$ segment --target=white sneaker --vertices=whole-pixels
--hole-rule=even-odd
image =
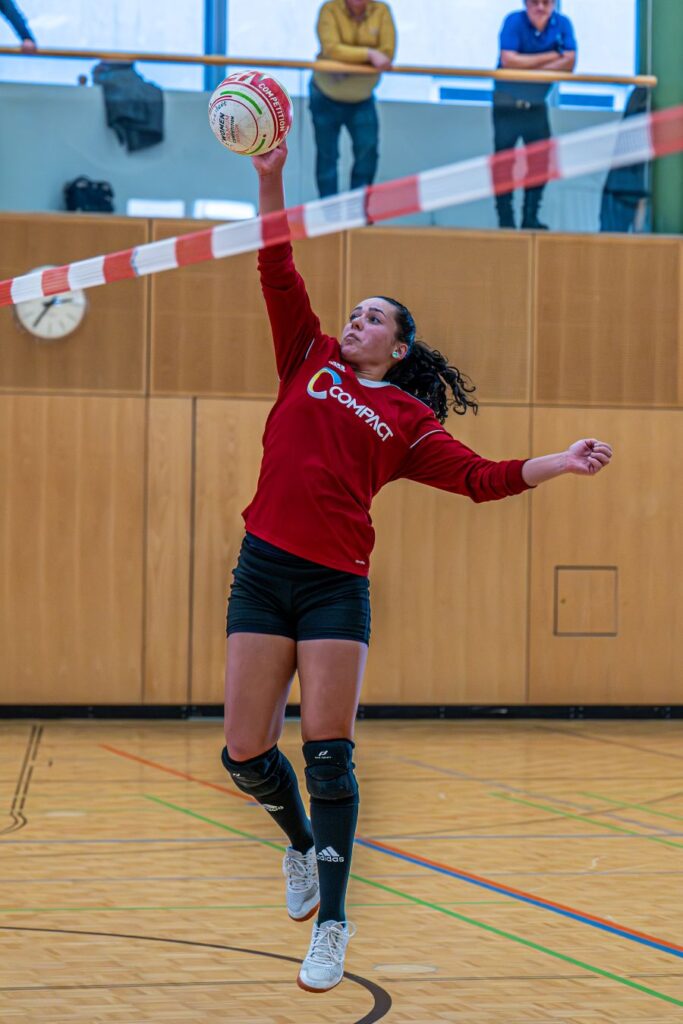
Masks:
[[[347,944],[356,931],[355,925],[347,922],[326,921],[319,925],[314,923],[310,947],[301,967],[297,980],[299,987],[310,992],[324,992],[336,986],[342,979],[344,972],[344,960]]]
[[[319,904],[319,887],[315,846],[312,846],[306,854],[302,854],[291,847],[287,848],[283,861],[283,871],[286,881],[286,900],[288,915],[295,921],[307,921],[317,911]]]

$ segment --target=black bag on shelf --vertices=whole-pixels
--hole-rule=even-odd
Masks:
[[[114,195],[111,183],[104,181],[94,181],[85,176],[80,176],[64,185],[64,194],[66,209],[70,211],[114,213]]]

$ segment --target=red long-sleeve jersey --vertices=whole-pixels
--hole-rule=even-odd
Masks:
[[[290,244],[281,244],[259,252],[261,282],[272,330],[280,384],[277,399],[269,415],[263,437],[263,457],[256,494],[243,514],[248,532],[295,555],[335,569],[367,576],[375,536],[369,509],[374,496],[386,482],[406,478],[469,497],[476,502],[499,499],[528,489],[521,475],[523,460],[487,461],[452,437],[424,403],[390,383],[360,379],[343,360],[338,341],[322,333],[318,319],[312,310],[304,283],[296,270]]]

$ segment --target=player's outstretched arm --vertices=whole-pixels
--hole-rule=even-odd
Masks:
[[[610,463],[613,451],[609,444],[595,439],[582,439],[574,443],[564,452],[533,458],[525,462],[522,471],[522,477],[529,486],[535,486],[546,481],[565,474],[572,474],[586,476],[593,476]]]
[[[283,177],[283,171],[287,156],[287,146],[284,140],[278,147],[263,155],[255,156],[251,158],[259,179],[259,213],[263,215],[285,209]]]
[[[296,269],[290,246],[280,244],[259,251],[259,272],[272,332],[279,379],[284,382],[301,365],[314,340],[320,333],[320,322],[312,309],[304,282]],[[266,154],[251,158],[259,179],[259,212],[263,216],[273,215],[272,220],[281,221],[279,228],[285,229],[286,219],[274,216],[285,209],[283,178],[283,171],[287,156],[287,148],[284,140],[278,147]]]

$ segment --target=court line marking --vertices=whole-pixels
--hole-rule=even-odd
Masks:
[[[538,799],[549,800],[556,804],[562,804],[583,810],[582,805],[574,801],[561,798],[543,793],[533,792],[528,789],[512,785],[493,778],[483,778],[453,769],[427,763],[418,760],[402,758],[400,763],[408,763],[439,774],[453,777],[464,781],[495,786],[500,789]],[[660,832],[666,835],[673,835],[672,830],[630,819],[611,812],[612,816],[615,820]],[[610,812],[605,810],[599,810],[591,813],[605,814]]]
[[[642,810],[653,815],[679,821],[683,821],[683,816],[656,810],[647,805],[620,801],[598,794],[586,792],[583,795],[593,799],[598,799],[619,807],[630,808]],[[608,811],[602,812],[598,811],[597,813],[609,813]]]
[[[0,846],[9,845],[91,845],[114,844],[167,844],[184,843],[188,844],[209,843],[237,843],[241,841],[222,837],[200,838],[185,838],[181,837],[161,838],[122,838],[116,837],[114,838],[44,839],[0,840]]]
[[[674,1005],[683,1007],[683,1001],[633,981],[622,976],[590,964],[525,938],[454,911],[441,904],[431,902],[378,882],[371,880],[352,872],[351,876],[354,880],[381,890],[415,904],[428,908],[485,931],[500,938],[504,938],[584,970]],[[163,806],[224,830],[238,834],[260,844],[284,852],[285,847],[207,817],[190,809],[179,806],[150,794],[144,794],[144,798]]]
[[[587,821],[599,828],[603,828],[637,837],[643,840],[683,849],[683,844],[662,837],[636,832],[608,822],[598,821],[585,815],[575,814],[526,800],[503,793],[491,793],[490,795],[496,798],[540,809],[561,817],[581,821]]]
[[[152,882],[163,882],[166,887],[169,883],[180,882],[210,882],[231,883],[241,881],[272,881],[280,876],[280,872],[270,872],[261,874],[250,874],[212,875],[203,874],[193,875],[129,876],[125,875],[115,876],[103,876],[91,875],[84,877],[79,877],[19,878],[0,878],[0,887],[7,886],[13,887],[33,884],[40,885],[50,885],[81,884],[85,883],[101,885],[102,883],[127,884],[136,884]],[[405,877],[406,871],[398,871],[391,877],[398,878]],[[387,874],[383,872],[381,877],[385,878]]]
[[[22,931],[40,933],[67,935],[94,936],[163,943],[241,953],[299,965],[302,961],[296,958],[259,949],[251,949],[186,939],[118,933],[57,928],[43,928],[27,926],[0,926],[1,931]],[[344,978],[354,983],[365,990],[373,1000],[373,1006],[370,1011],[353,1024],[375,1024],[387,1014],[393,1005],[390,993],[376,982],[344,970]],[[263,984],[256,979],[255,984]],[[85,984],[84,989],[91,987]]]
[[[480,834],[463,834],[444,836],[423,835],[399,837],[408,841],[412,840],[421,842],[442,840],[451,842],[468,841],[510,841],[523,842],[540,840],[549,841],[600,840],[633,840],[645,837],[638,833],[623,835],[605,834],[596,836],[594,833],[573,835],[534,833],[522,835],[511,833],[498,835]],[[205,843],[238,843],[242,840],[223,838],[185,838],[181,837],[155,838],[144,837],[132,838],[109,838],[45,839],[8,839],[0,838],[0,847],[7,845],[64,845],[151,844],[158,845],[180,843],[194,844]],[[683,837],[683,833],[672,833],[672,835]],[[593,822],[599,826],[600,822]]]
[[[683,958],[683,947],[640,931],[616,924],[583,911],[578,911],[559,903],[536,896],[430,859],[413,855],[384,843],[357,837],[356,841],[359,845],[378,850],[403,860],[473,884],[494,892],[506,895],[517,900],[552,912],[598,929],[659,950]]]
[[[561,735],[571,739],[580,739],[589,742],[593,742],[619,746],[625,749],[635,750],[639,752],[661,757],[665,757],[674,758],[679,760],[683,759],[683,755],[667,751],[658,750],[606,737],[598,736],[589,732],[572,732],[554,727],[539,724],[535,727],[540,731],[549,732],[557,735]]]
[[[72,905],[40,907],[0,907],[0,914],[62,913],[105,912],[184,911],[213,911],[255,909],[278,909],[282,907],[282,901],[275,903],[198,905],[147,905],[131,906],[109,905]],[[507,905],[507,900],[473,900],[443,901],[443,906],[473,905]],[[392,904],[388,901],[375,903],[348,901],[348,906],[361,907],[385,907],[389,905],[403,905],[405,901],[399,900]],[[196,881],[203,881],[200,877]]]
[[[32,725],[30,732],[20,772],[16,784],[9,815],[12,819],[12,824],[0,830],[0,835],[6,834],[18,831],[27,825],[28,820],[24,813],[25,806],[36,761],[38,750],[44,730],[44,726]]]
[[[127,752],[101,742],[100,747],[114,754],[167,773],[209,788],[217,790],[234,798],[256,805],[259,805],[245,794],[235,790],[235,788],[222,785],[198,778],[189,774]]]
[[[74,985],[40,985],[8,986],[0,988],[0,992],[68,991],[81,990],[88,991],[129,989],[200,988],[232,987],[253,985],[254,981],[245,979],[235,979],[224,981],[214,979],[209,981],[140,983],[125,983]],[[429,985],[440,984],[466,983],[479,985],[483,982],[505,983],[521,981],[518,975],[481,976],[473,975],[459,975],[449,976],[433,974],[401,977],[396,970],[391,970],[392,965],[388,965],[382,978],[380,968],[374,968],[380,975],[380,980],[405,985],[424,985],[427,980]],[[541,981],[573,981],[577,978],[575,973],[525,975],[522,980],[526,982]],[[260,984],[291,986],[291,981],[272,978],[260,978]],[[656,975],[668,978],[679,978],[679,974]]]
[[[356,836],[356,843],[372,847],[377,850],[406,861],[459,879],[511,898],[563,916],[637,943],[683,958],[683,947],[640,931],[602,919],[597,916],[528,893],[426,858],[417,856],[383,843]],[[226,829],[240,836],[249,837],[249,834],[236,829]],[[614,826],[610,827],[639,838],[639,833],[632,833]],[[605,823],[587,819],[594,825],[601,828]],[[276,850],[284,847],[269,843]],[[553,813],[564,814],[553,809]],[[160,798],[153,798],[162,803]],[[658,838],[643,836],[643,838]]]

